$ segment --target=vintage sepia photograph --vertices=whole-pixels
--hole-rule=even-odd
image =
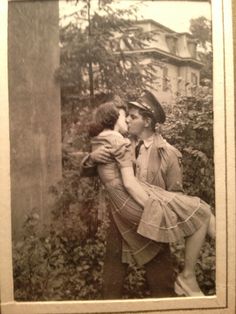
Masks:
[[[232,33],[230,1],[134,0],[48,0],[44,1],[10,0],[1,3],[2,23],[6,40],[4,57],[8,67],[1,66],[5,77],[1,90],[4,107],[0,117],[2,132],[0,139],[4,155],[0,159],[3,180],[0,187],[2,197],[1,212],[0,273],[2,313],[154,313],[170,310],[177,313],[205,311],[215,313],[231,313],[235,302],[235,238],[234,211],[235,170],[234,140],[233,61],[230,40]]]

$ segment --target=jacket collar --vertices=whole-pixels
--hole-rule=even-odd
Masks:
[[[167,142],[160,134],[155,134],[154,137],[153,141],[156,148],[157,146],[158,150],[160,148],[164,148],[166,146]]]
[[[145,140],[146,141],[150,139],[151,137],[151,143],[149,144],[150,146],[152,142],[154,144],[156,148],[162,148],[166,147],[167,143],[167,141],[159,134],[154,134],[146,140],[145,139],[144,143],[145,145]],[[137,147],[137,143],[138,144],[140,140],[138,139],[132,138],[134,137],[129,137],[129,138],[135,147],[136,145]]]
[[[154,134],[152,135],[148,138],[144,140],[143,139],[143,143],[146,149],[147,148],[148,149],[153,143],[154,138]]]

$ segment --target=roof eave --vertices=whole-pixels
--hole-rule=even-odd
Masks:
[[[152,49],[147,49],[131,50],[133,51],[129,50],[122,51],[122,53],[127,54],[135,54],[133,53],[140,54],[157,54],[160,56],[167,58],[169,58],[169,62],[180,65],[186,64],[190,64],[196,67],[200,68],[204,66],[204,65],[201,61],[191,58],[185,58],[178,56],[172,54],[158,49],[156,48],[150,48]]]

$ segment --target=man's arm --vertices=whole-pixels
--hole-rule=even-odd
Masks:
[[[184,192],[183,187],[183,183],[182,164],[182,155],[178,150],[173,147],[173,149],[169,149],[168,156],[168,165],[166,175],[166,187],[168,191],[183,192]]]
[[[134,172],[133,167],[121,167],[121,171],[122,179],[124,186],[129,195],[131,195],[137,203],[139,203],[143,208],[145,204],[148,201],[149,197],[148,193],[145,191],[139,182],[134,175]]]
[[[105,164],[109,162],[110,158],[110,147],[108,146],[101,146],[94,151],[86,155],[81,162],[80,167],[80,175],[82,176],[89,177],[97,175],[97,164],[99,163],[101,163]]]
[[[82,160],[80,164],[80,175],[84,177],[89,177],[96,176],[97,174],[97,170],[96,163],[94,163],[91,159],[89,152]]]

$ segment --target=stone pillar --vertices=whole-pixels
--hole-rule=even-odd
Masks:
[[[9,1],[8,51],[10,130],[11,160],[11,190],[13,233],[14,239],[20,235],[23,222],[27,213],[34,208],[38,211],[43,222],[47,222],[50,215],[47,210],[49,201],[48,190],[49,186],[56,184],[61,177],[61,132],[60,109],[60,89],[54,78],[54,74],[59,65],[59,10],[57,1]]]

